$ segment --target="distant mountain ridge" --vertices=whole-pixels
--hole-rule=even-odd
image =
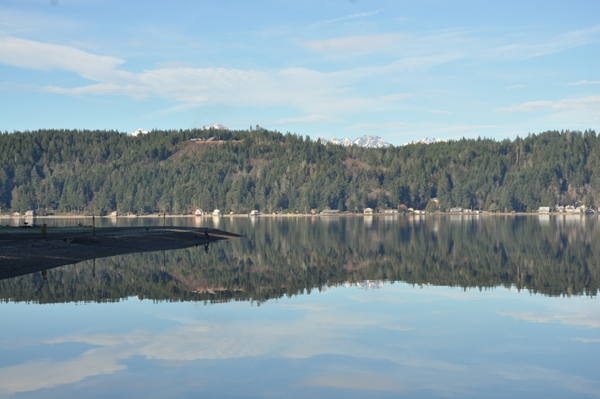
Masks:
[[[381,137],[377,136],[366,136],[366,135],[353,140],[346,138],[341,139],[333,138],[326,140],[326,143],[345,146],[346,147],[355,145],[360,147],[369,148],[385,148],[391,146],[391,144],[384,141]]]
[[[210,126],[204,127],[203,126],[202,130],[207,130],[211,129],[218,130],[230,130],[229,128],[221,124],[218,124],[216,123]]]
[[[141,128],[139,128],[130,134],[132,135],[130,136],[135,136],[147,134],[150,132]]]
[[[417,140],[412,141],[404,144],[404,145],[417,144],[430,144],[444,142],[448,142],[446,141],[448,140],[425,137],[425,138]]]

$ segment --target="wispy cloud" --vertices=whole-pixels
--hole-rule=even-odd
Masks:
[[[26,89],[51,93],[77,96],[92,95],[121,95],[136,99],[155,97],[186,104],[182,109],[190,109],[193,105],[226,104],[236,106],[286,106],[302,110],[310,115],[321,115],[326,112],[332,116],[375,109],[383,109],[387,103],[407,98],[408,94],[402,93],[372,98],[349,94],[355,82],[383,75],[421,69],[456,59],[456,55],[450,54],[428,57],[407,57],[388,64],[366,68],[359,68],[325,73],[305,68],[292,68],[268,70],[246,70],[230,68],[198,68],[172,67],[132,72],[120,68],[126,61],[114,57],[97,55],[67,46],[51,44],[16,38],[7,37],[0,39],[0,63],[30,69],[54,69],[72,72],[92,81],[92,84],[75,87],[63,87],[52,85]],[[309,116],[304,122],[317,122],[317,116]],[[11,85],[10,89],[18,89],[18,85]]]
[[[349,36],[320,40],[313,40],[300,42],[303,47],[312,51],[326,53],[335,53],[339,52],[344,53],[371,53],[386,49],[409,37],[409,35],[401,33],[392,33],[388,34],[367,35],[355,36]]]
[[[407,93],[396,93],[398,94],[394,94],[380,97],[381,100],[386,101],[394,102],[395,101],[400,101],[411,97],[414,95]]]
[[[495,129],[501,127],[497,125],[478,125],[460,124],[452,125],[432,123],[428,122],[418,123],[392,122],[388,122],[386,123],[368,123],[356,124],[349,127],[349,130],[367,131],[370,130],[397,130],[403,128],[424,128],[426,132],[435,133],[445,133],[462,132],[485,129]]]
[[[280,124],[301,123],[324,123],[339,122],[338,118],[329,117],[321,115],[309,115],[309,116],[290,118],[284,118],[276,120],[273,124]]]
[[[33,69],[46,70],[55,69],[77,73],[85,78],[96,80],[98,76],[112,70],[126,61],[110,56],[100,56],[76,49],[69,46],[52,44],[12,37],[0,37],[0,63],[27,69]]]
[[[600,40],[600,24],[593,27],[569,32],[551,38],[546,40],[541,40],[537,38],[533,38],[530,43],[523,42],[501,45],[493,48],[482,55],[486,58],[505,59],[525,59],[539,57],[564,51],[573,48],[579,47],[596,42]]]
[[[575,110],[587,110],[597,112],[600,108],[600,96],[588,96],[590,97],[568,99],[564,99],[555,101],[549,100],[543,100],[527,102],[520,104],[514,104],[508,107],[501,107],[496,109],[495,112],[503,113],[504,112],[533,112],[552,111]]]
[[[504,89],[508,90],[512,90],[526,88],[526,85],[522,85],[522,84],[520,85],[514,85],[508,86]]]
[[[431,111],[427,111],[431,114],[447,115],[451,115],[452,113],[452,112],[444,110],[429,110]]]
[[[375,10],[375,11],[360,13],[353,14],[340,17],[320,22],[320,23],[324,24],[329,23],[333,23],[360,18],[363,18],[379,14],[382,10]]]
[[[600,84],[600,80],[595,80],[591,81],[587,80],[580,80],[582,81],[574,82],[570,82],[565,85],[569,86],[586,85],[595,85]]]

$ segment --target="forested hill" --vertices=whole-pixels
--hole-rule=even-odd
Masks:
[[[417,208],[432,207],[431,198],[437,197],[442,210],[455,206],[493,210],[526,211],[556,204],[571,205],[580,201],[589,206],[600,205],[600,140],[594,131],[578,132],[548,132],[500,142],[488,139],[465,140],[374,149],[328,145],[296,135],[268,131],[257,126],[249,131],[203,130],[155,131],[135,137],[114,131],[84,131],[46,130],[0,134],[0,207],[17,211],[55,209],[59,212],[77,212],[103,214],[111,211],[143,213],[153,212],[186,213],[196,208],[241,213],[256,209],[264,212],[321,210],[327,208],[354,211],[366,206],[395,208],[402,204]]]

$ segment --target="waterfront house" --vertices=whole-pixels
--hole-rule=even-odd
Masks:
[[[212,214],[212,216],[217,216],[217,217],[221,216],[221,211],[217,209],[215,209]]]
[[[373,209],[371,208],[365,208],[364,210],[364,214],[373,214]]]

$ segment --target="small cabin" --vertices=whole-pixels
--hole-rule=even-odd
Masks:
[[[29,211],[26,211],[25,216],[35,216],[35,211],[31,210],[27,210]]]
[[[194,214],[198,217],[203,215],[204,213],[202,209],[196,209]]]
[[[371,208],[365,208],[364,210],[364,214],[373,214],[373,209]]]
[[[252,210],[249,214],[249,216],[256,216],[260,215],[260,212],[257,210]]]
[[[217,209],[215,209],[212,214],[212,216],[221,216],[221,211]]]
[[[550,207],[539,207],[538,209],[538,213],[550,213]]]

